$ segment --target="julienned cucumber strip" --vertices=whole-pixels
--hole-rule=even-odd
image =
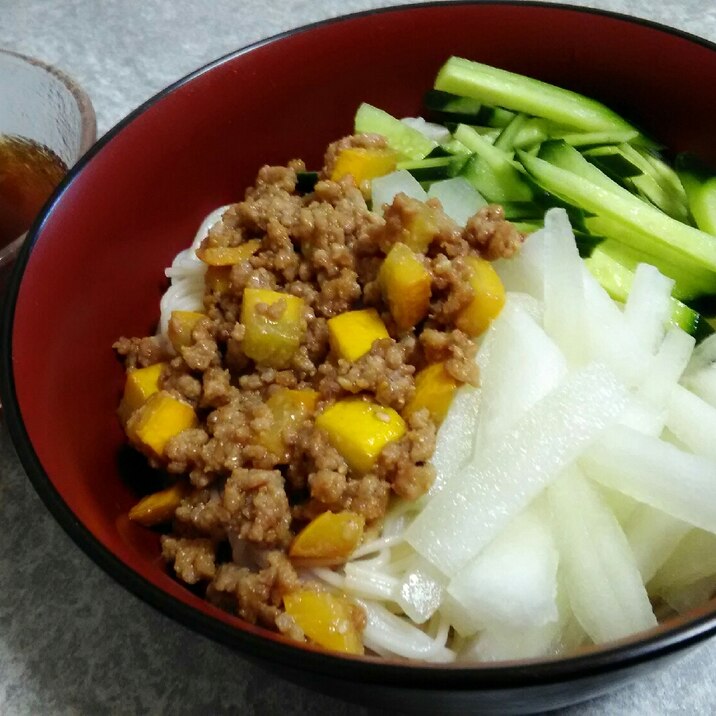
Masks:
[[[455,138],[476,154],[466,165],[463,174],[486,199],[493,202],[514,201],[521,202],[533,200],[533,192],[521,173],[520,169],[512,159],[510,154],[491,144],[467,125],[459,125],[454,134]]]
[[[541,118],[530,118],[518,132],[513,143],[513,148],[517,148],[524,149],[536,146],[549,138],[549,125],[548,121]]]
[[[454,157],[460,155],[469,156],[473,153],[461,143],[454,139],[450,139],[450,140],[439,145],[431,151],[431,153],[425,158],[448,157]]]
[[[524,167],[537,183],[547,191],[554,194],[571,203],[576,204],[593,213],[612,219],[628,228],[635,229],[650,236],[652,246],[634,246],[642,250],[649,250],[654,256],[681,254],[695,260],[706,269],[716,272],[716,243],[710,235],[673,219],[635,197],[606,189],[545,161],[518,150],[518,156]],[[625,237],[632,235],[626,232]]]
[[[513,120],[505,127],[495,141],[494,146],[507,152],[513,151],[517,137],[526,124],[529,118],[524,114],[517,114]]]
[[[505,201],[501,205],[507,219],[514,220],[536,220],[541,221],[545,212],[545,207],[534,201],[523,202]]]
[[[663,256],[657,257],[642,249],[635,249],[634,245],[649,246],[651,240],[648,235],[633,236],[636,232],[626,229],[623,225],[603,217],[586,217],[584,224],[589,232],[607,238],[604,242],[603,250],[627,268],[633,271],[639,263],[648,263],[657,267],[661,273],[675,280],[675,285],[672,294],[675,298],[689,303],[708,297],[716,297],[716,274],[705,269],[696,262],[679,255],[673,261]],[[630,237],[624,235],[627,231],[633,235]]]
[[[624,181],[626,185],[632,184],[640,195],[674,218],[685,223],[691,223],[685,193],[678,176],[663,162],[649,152],[635,148],[626,142],[615,148],[625,159],[640,169],[643,176],[635,175]]]
[[[503,165],[506,162],[512,166],[517,170],[518,164],[513,161],[513,153],[500,148],[488,140],[481,134],[469,125],[461,124],[455,129],[454,138],[459,141],[471,151],[478,156],[484,157],[490,165],[498,167]]]
[[[537,156],[545,161],[562,169],[573,173],[607,190],[618,192],[626,192],[623,188],[600,169],[589,161],[577,150],[563,140],[552,140],[542,144]]]
[[[587,151],[583,155],[563,140],[553,140],[542,144],[538,157],[565,170],[573,172],[579,176],[604,188],[630,198],[635,192],[670,216],[684,223],[688,223],[688,212],[676,191],[670,191],[657,181],[654,175],[657,170],[643,157],[628,145],[606,146]],[[613,159],[618,162],[609,169],[608,164],[602,172],[600,160]],[[633,187],[634,192],[629,192],[625,187]],[[642,165],[649,173],[642,173]],[[620,162],[624,162],[622,169],[618,168]],[[617,182],[612,176],[622,180]]]
[[[479,125],[465,124],[470,128],[481,136],[492,145],[501,133],[502,129]],[[447,122],[445,125],[454,135],[457,129],[462,123]]]
[[[477,117],[477,123],[486,125],[493,128],[504,128],[515,118],[515,113],[507,109],[500,107],[483,107]]]
[[[652,175],[659,183],[666,190],[673,193],[685,206],[688,205],[686,193],[681,180],[676,171],[663,160],[647,149],[639,147],[637,150],[644,158],[652,169]]]
[[[488,105],[493,105],[549,119],[563,125],[588,132],[602,131],[635,130],[631,124],[601,103],[577,93],[534,79],[479,63],[452,56],[443,66],[439,72],[434,85],[436,89],[471,98]]]
[[[450,93],[444,92],[437,90],[429,90],[424,97],[424,106],[430,110],[443,114],[458,115],[468,118],[477,116],[481,108],[481,103],[471,98],[457,96]]]
[[[622,186],[615,181],[599,168],[586,159],[578,150],[561,139],[557,139],[542,143],[537,156],[555,166],[572,173],[609,191],[622,194],[627,198],[632,198],[631,194]],[[648,237],[644,242],[649,242]],[[598,236],[602,233],[597,231]]]
[[[604,244],[600,244],[594,248],[590,256],[584,260],[590,271],[614,300],[625,302],[629,294],[634,278],[634,272],[628,268],[604,250]],[[704,322],[699,313],[672,297],[671,302],[672,307],[671,322],[694,336],[699,330]]]
[[[619,146],[615,145],[607,145],[591,148],[583,152],[584,157],[610,177],[618,181],[622,181],[627,178],[643,175],[643,169],[636,165],[621,152]]]
[[[698,227],[702,230],[716,236],[716,173],[691,154],[684,153],[677,156],[676,161],[676,170],[685,190],[690,211]]]
[[[367,103],[362,103],[356,113],[354,123],[356,133],[373,133],[383,135],[387,140],[390,147],[399,153],[402,159],[422,159],[426,156],[437,146],[436,142],[428,138],[420,132],[397,119],[388,113]]]
[[[502,204],[512,200],[517,196],[521,196],[521,201],[529,201],[532,197],[531,193],[522,195],[520,191],[515,192],[515,185],[512,181],[517,172],[512,166],[507,166],[504,171],[494,169],[484,158],[474,154],[467,162],[460,175],[466,179],[478,192],[482,196],[490,202]]]
[[[629,178],[626,183],[633,185],[639,195],[649,201],[670,216],[684,223],[690,223],[689,211],[685,202],[680,201],[680,198],[673,192],[663,187],[652,175],[642,174],[642,175]]]
[[[463,168],[469,156],[468,154],[463,154],[459,155],[451,155],[440,157],[431,157],[419,160],[410,160],[398,162],[396,169],[404,169],[408,171],[419,181],[433,181],[455,177]]]
[[[629,142],[635,139],[639,136],[639,132],[635,129],[623,130],[592,132],[568,133],[553,136],[561,139],[572,146],[579,147],[592,147]]]

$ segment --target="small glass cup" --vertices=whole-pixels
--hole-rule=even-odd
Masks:
[[[69,77],[55,68],[38,60],[9,51],[0,49],[0,137],[6,135],[20,137],[33,142],[52,151],[69,169],[96,140],[96,120],[94,110],[87,94]],[[4,294],[10,270],[26,237],[24,233],[0,248],[0,302]]]

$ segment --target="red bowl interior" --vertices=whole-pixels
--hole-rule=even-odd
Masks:
[[[453,53],[544,79],[603,100],[677,151],[688,149],[716,162],[712,120],[716,113],[716,93],[703,90],[716,85],[716,51],[706,43],[613,16],[542,5],[440,4],[356,16],[303,30],[232,55],[199,72],[153,100],[107,136],[69,178],[34,231],[31,249],[21,258],[22,282],[9,300],[3,397],[8,422],[22,459],[38,489],[64,525],[103,566],[142,595],[195,625],[230,624],[218,637],[232,642],[231,633],[264,633],[214,609],[167,576],[160,559],[157,536],[128,522],[126,512],[136,500],[131,466],[119,459],[124,437],[115,416],[124,374],[110,347],[119,335],[145,335],[153,332],[158,316],[158,300],[165,285],[163,269],[191,240],[202,217],[216,206],[238,200],[262,163],[282,163],[299,156],[315,167],[327,142],[349,133],[357,103],[367,100],[397,115],[416,114],[439,66]]]

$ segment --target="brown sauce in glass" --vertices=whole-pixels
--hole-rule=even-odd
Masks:
[[[12,135],[0,136],[0,247],[5,246],[28,230],[34,218],[67,171],[67,167],[62,160],[49,149],[30,140]]]

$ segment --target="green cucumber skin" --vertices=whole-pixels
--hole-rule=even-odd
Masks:
[[[430,182],[454,177],[458,175],[463,168],[470,155],[449,155],[446,157],[434,157],[421,160],[412,160],[398,163],[396,169],[404,169],[408,171],[419,181],[426,181]]]
[[[483,124],[492,128],[503,129],[508,126],[515,117],[515,113],[502,107],[491,107],[483,106],[477,117],[477,124]]]
[[[689,153],[682,153],[676,157],[676,172],[684,188],[691,213],[696,224],[700,229],[716,237],[716,172],[711,169],[697,158]]]
[[[617,181],[621,182],[626,179],[643,175],[642,170],[620,152],[617,146],[612,145],[605,147],[599,147],[589,150],[584,151],[583,155],[588,161],[596,166],[611,178]]]
[[[436,89],[471,98],[488,105],[503,107],[515,111],[546,118],[565,126],[589,132],[600,131],[635,130],[633,126],[617,114],[599,102],[574,92],[556,87],[547,83],[510,72],[460,58],[451,57],[440,70],[434,84]]]
[[[597,132],[565,133],[561,135],[557,134],[553,135],[555,139],[561,139],[572,146],[586,149],[593,148],[605,145],[613,145],[633,141],[639,136],[638,130],[621,130]]]
[[[690,204],[692,213],[697,224],[702,230],[716,236],[716,177],[713,177],[703,184],[700,189],[698,194]]]
[[[319,176],[318,172],[314,171],[300,171],[296,173],[296,191],[302,194],[307,194],[313,192],[316,184],[318,182]]]
[[[621,223],[626,227],[649,235],[652,240],[650,247],[638,246],[633,247],[642,250],[648,250],[655,255],[669,257],[684,255],[695,261],[710,271],[716,272],[716,242],[712,242],[711,237],[695,228],[682,224],[633,196],[612,191],[540,159],[518,151],[522,164],[535,181],[547,191],[554,194],[571,203],[582,206],[586,210]]]
[[[427,91],[424,97],[424,104],[426,108],[442,115],[450,115],[462,117],[476,117],[480,112],[482,105],[473,99],[456,95],[438,90],[433,89]]]

